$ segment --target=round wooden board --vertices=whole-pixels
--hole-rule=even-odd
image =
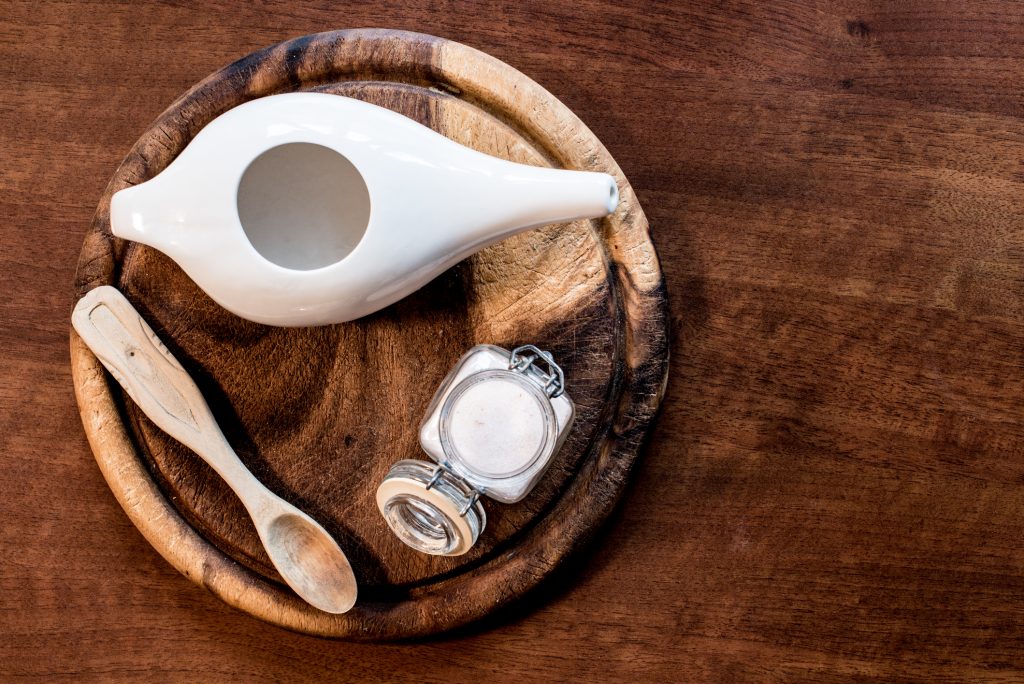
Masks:
[[[646,220],[626,179],[600,142],[563,104],[516,69],[466,46],[422,34],[356,29],[305,36],[250,55],[206,79],[176,101],[141,138],[112,178],[83,245],[76,282],[79,295],[103,283],[120,287],[195,378],[227,436],[243,460],[264,483],[323,523],[348,553],[360,584],[359,602],[347,615],[327,615],[304,604],[279,581],[239,501],[203,462],[154,427],[123,395],[72,331],[71,354],[76,393],[90,445],[112,490],[136,526],[176,568],[232,605],[273,623],[313,634],[363,639],[387,639],[428,634],[470,622],[524,594],[595,533],[618,499],[663,394],[668,365],[665,289]],[[227,110],[254,97],[308,89],[355,97],[398,111],[467,146],[514,161],[612,173],[618,179],[622,203],[608,219],[544,227],[502,242],[470,258],[406,299],[375,315],[348,324],[304,329],[272,328],[241,320],[215,305],[170,259],[147,247],[114,239],[109,232],[108,200],[116,190],[149,179],[166,167],[204,125]],[[487,504],[488,526],[474,550],[459,558],[429,557],[406,548],[388,531],[375,507],[373,491],[396,459],[422,457],[415,433],[429,398],[452,364],[472,345],[485,342],[509,347],[530,342],[551,350],[566,371],[567,387],[579,410],[573,433],[537,489],[517,505]]]

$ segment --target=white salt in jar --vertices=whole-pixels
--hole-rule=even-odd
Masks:
[[[529,344],[510,351],[491,345],[479,345],[470,350],[447,376],[431,401],[419,433],[421,445],[434,463],[406,459],[395,464],[377,490],[377,504],[389,526],[403,542],[423,552],[439,555],[460,555],[470,549],[486,526],[486,514],[479,500],[482,495],[503,503],[519,502],[536,485],[567,436],[574,418],[574,404],[564,392],[564,375],[549,353]]]

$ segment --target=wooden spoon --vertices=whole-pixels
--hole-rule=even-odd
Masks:
[[[357,594],[355,577],[345,554],[327,531],[310,517],[270,491],[251,474],[228,443],[197,386],[121,292],[109,285],[90,290],[77,304],[72,315],[73,326],[86,344],[142,410],[156,425],[192,450],[211,466],[231,487],[245,506],[274,565],[289,586],[308,603],[325,612],[345,613],[354,605]]]

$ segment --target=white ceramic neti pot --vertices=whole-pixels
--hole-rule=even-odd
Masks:
[[[540,168],[508,162],[464,147],[406,117],[374,105],[330,94],[296,93],[261,98],[233,108],[207,125],[166,169],[148,182],[116,192],[111,201],[111,230],[119,237],[140,242],[164,252],[219,304],[241,317],[274,326],[308,326],[348,321],[379,310],[418,289],[452,265],[480,249],[519,232],[543,224],[604,216],[616,208],[619,189],[608,174]]]

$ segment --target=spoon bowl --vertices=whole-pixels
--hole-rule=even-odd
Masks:
[[[327,531],[308,516],[298,511],[288,511],[270,519],[261,537],[266,550],[274,565],[291,588],[308,603],[321,610],[330,613],[344,613],[351,609],[355,602],[357,594],[354,575],[347,557]]]

